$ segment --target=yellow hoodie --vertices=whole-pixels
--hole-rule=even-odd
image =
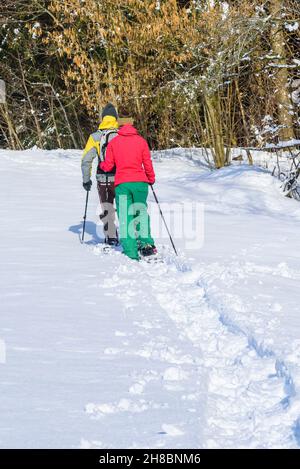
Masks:
[[[117,128],[119,127],[118,122],[115,117],[111,116],[105,116],[99,126],[99,130],[109,129],[113,128]]]

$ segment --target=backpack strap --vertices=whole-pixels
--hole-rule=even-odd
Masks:
[[[115,169],[108,173],[105,173],[100,167],[100,163],[104,161],[105,159],[106,150],[109,143],[114,137],[111,136],[117,136],[118,132],[119,131],[115,128],[110,128],[112,129],[106,129],[98,131],[98,136],[99,134],[98,140],[100,143],[100,152],[98,155],[97,175],[105,174],[107,176],[114,176],[115,174]]]
[[[103,142],[101,137],[100,146],[100,153],[98,157],[99,163],[104,161],[105,159],[105,155],[108,144],[111,141],[110,136],[114,134],[117,134],[117,129],[108,129],[103,132],[105,134],[101,136],[105,137],[104,138],[104,142]]]

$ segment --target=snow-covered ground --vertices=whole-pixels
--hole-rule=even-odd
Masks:
[[[94,184],[88,215],[86,245],[79,244],[85,193],[81,186],[80,151],[31,151],[21,152],[0,151],[1,194],[0,353],[0,448],[216,448],[296,448],[300,446],[300,235],[300,204],[281,195],[277,181],[262,169],[239,164],[213,173],[204,167],[196,156],[190,159],[172,151],[156,158],[157,193],[162,202],[198,202],[204,204],[204,242],[189,250],[184,239],[175,239],[181,255],[176,258],[164,237],[156,240],[165,262],[156,264],[131,261],[117,251],[106,255],[101,248],[101,231],[97,224],[97,195]],[[157,213],[153,217],[153,225],[158,224]]]

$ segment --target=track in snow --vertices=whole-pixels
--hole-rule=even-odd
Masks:
[[[153,305],[155,299],[175,325],[178,332],[179,343],[186,342],[189,349],[192,345],[193,355],[187,355],[178,347],[167,346],[168,338],[151,334],[151,340],[138,353],[151,359],[158,357],[169,364],[165,376],[168,382],[168,372],[172,383],[165,386],[170,393],[181,390],[182,406],[187,400],[192,402],[194,410],[204,406],[204,414],[196,415],[194,428],[198,436],[197,447],[210,448],[250,448],[286,448],[297,447],[297,419],[300,408],[299,401],[294,402],[295,389],[293,379],[283,361],[278,358],[273,350],[257,342],[256,338],[233,321],[230,317],[230,307],[245,308],[240,298],[233,298],[226,304],[222,299],[223,292],[216,294],[214,284],[220,277],[220,266],[193,266],[182,257],[176,258],[168,248],[161,246],[165,262],[149,264],[144,262],[136,263],[126,259],[119,253],[110,253],[119,265],[116,270],[113,282],[120,286],[121,292],[116,294],[123,303],[124,313],[130,321],[130,308],[136,308],[140,302],[143,311],[143,303],[148,301]],[[148,370],[132,387],[140,393],[144,392],[147,385],[149,374]],[[106,413],[101,405],[89,404],[87,410],[89,414],[110,414],[109,409]],[[140,325],[146,329],[156,331],[157,323],[150,318]],[[133,402],[124,405],[129,413],[132,409],[137,412],[145,410]],[[177,438],[184,429],[186,422],[181,421],[179,425],[174,425],[174,433]],[[102,255],[101,246],[96,246],[93,253]],[[103,285],[111,290],[110,280]],[[241,272],[239,268],[235,280],[239,279]],[[203,377],[206,382],[203,388]]]

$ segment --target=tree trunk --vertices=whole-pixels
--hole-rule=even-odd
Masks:
[[[226,162],[226,158],[224,146],[223,131],[222,124],[221,109],[219,95],[216,93],[212,95],[205,95],[204,100],[205,122],[210,144],[212,151],[216,169],[223,168]]]
[[[280,131],[279,135],[281,140],[290,140],[294,138],[293,125],[293,117],[291,113],[293,106],[288,90],[288,70],[284,66],[286,63],[286,55],[284,31],[280,22],[276,20],[282,10],[283,4],[283,0],[270,0],[270,12],[275,22],[274,26],[272,27],[270,39],[274,55],[279,56],[278,67],[276,75],[275,97],[277,106],[278,118],[279,124],[284,127]]]
[[[7,103],[4,103],[6,104],[0,106],[0,110],[6,123],[8,129],[11,147],[13,150],[17,150],[21,149],[22,151],[23,147],[21,141],[20,141],[14,126],[14,124],[10,116],[10,115]]]

